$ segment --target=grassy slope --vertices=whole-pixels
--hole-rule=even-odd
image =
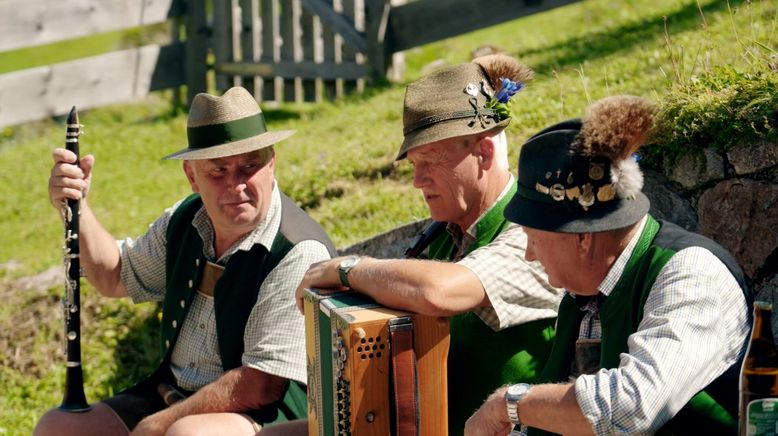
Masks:
[[[749,6],[733,1],[731,13],[725,1],[666,0],[644,1],[590,0],[437,43],[407,52],[407,81],[419,77],[422,66],[440,57],[448,63],[467,62],[470,50],[487,43],[498,46],[536,69],[536,80],[514,100],[515,117],[509,129],[511,144],[518,144],[533,132],[550,123],[580,115],[587,102],[613,93],[631,93],[659,100],[673,82],[690,79],[696,71],[716,64],[733,63],[744,67],[754,59],[746,54],[756,40],[776,49],[776,6],[765,0]],[[425,215],[423,202],[410,185],[410,167],[392,162],[401,139],[402,84],[377,89],[339,102],[316,105],[286,105],[265,112],[272,129],[296,128],[299,133],[278,146],[280,186],[322,223],[339,248]],[[90,203],[109,231],[118,237],[138,234],[164,208],[189,191],[177,163],[156,159],[183,146],[185,115],[174,114],[163,95],[140,104],[106,108],[80,113],[88,134],[81,139],[82,151],[96,154],[97,166]],[[51,147],[63,144],[63,120],[41,122],[0,131],[0,156],[6,164],[0,176],[0,265],[0,280],[34,274],[60,262],[61,224],[45,197]],[[0,401],[0,433],[28,434],[40,413],[61,400],[63,375],[59,289],[23,292],[0,284],[0,295],[6,303],[0,307],[0,376],[6,386]],[[92,400],[103,397],[149,367],[156,348],[150,329],[156,322],[154,306],[131,308],[125,303],[98,299],[93,290],[84,285],[84,350],[87,378],[87,396]],[[665,18],[674,60],[666,47]],[[145,367],[136,363],[138,352],[144,356]],[[519,149],[513,147],[510,160],[514,163]]]

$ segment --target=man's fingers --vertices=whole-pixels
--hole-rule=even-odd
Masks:
[[[67,163],[71,164],[76,162],[76,154],[64,148],[57,148],[53,150],[52,155],[53,161],[56,163]]]

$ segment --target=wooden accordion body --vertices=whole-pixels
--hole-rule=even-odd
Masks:
[[[447,319],[385,308],[366,296],[352,292],[305,289],[304,303],[308,375],[308,436],[418,435],[423,436],[443,436],[448,434],[446,361],[449,347],[449,324]],[[406,377],[409,365],[400,365],[400,359],[391,353],[401,351],[405,360],[412,355],[414,377]],[[415,391],[415,414],[408,416],[408,389]]]

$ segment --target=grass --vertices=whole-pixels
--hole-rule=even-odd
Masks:
[[[778,45],[777,22],[778,6],[769,1],[741,2],[682,0],[629,1],[589,0],[407,51],[406,81],[417,79],[425,65],[438,58],[449,64],[468,61],[470,51],[483,44],[496,45],[535,69],[537,78],[515,98],[514,118],[508,130],[510,144],[518,144],[545,125],[581,115],[588,102],[620,92],[646,96],[658,102],[671,101],[678,89],[705,82],[705,74],[728,65],[734,75],[752,71]],[[6,164],[0,182],[0,296],[6,304],[0,306],[0,372],[5,388],[0,400],[0,434],[29,434],[38,416],[61,401],[64,369],[61,353],[62,319],[59,302],[61,288],[21,290],[13,280],[42,272],[61,263],[62,225],[46,197],[51,149],[64,143],[64,120],[53,119],[0,130],[0,156]],[[339,101],[312,105],[285,104],[265,111],[271,129],[297,129],[297,134],[277,146],[279,185],[325,227],[339,248],[427,215],[423,201],[412,187],[410,165],[392,162],[400,143],[403,84],[390,84]],[[170,93],[160,93],[141,103],[85,111],[79,114],[88,134],[81,138],[82,153],[95,153],[97,161],[90,203],[108,230],[118,238],[137,235],[165,208],[190,191],[177,162],[161,161],[159,157],[183,147],[185,118],[170,105]],[[148,305],[134,307],[124,301],[107,301],[85,284],[83,290],[84,359],[87,397],[93,402],[126,385],[152,367],[157,347],[157,307]],[[519,147],[510,150],[514,169]]]

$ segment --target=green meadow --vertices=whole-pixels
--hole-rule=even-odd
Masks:
[[[415,80],[432,64],[469,62],[472,50],[487,44],[503,50],[534,69],[536,76],[512,101],[513,120],[508,129],[512,165],[515,169],[520,144],[533,133],[551,123],[582,115],[588,103],[608,95],[627,93],[643,96],[668,107],[692,107],[704,114],[707,107],[692,98],[712,87],[724,87],[759,76],[775,86],[777,73],[768,63],[778,63],[778,3],[773,1],[679,0],[588,0],[406,51],[404,82],[368,86],[363,94],[318,104],[285,104],[264,109],[270,129],[297,129],[297,134],[276,146],[278,185],[323,225],[339,249],[406,223],[426,217],[425,203],[412,187],[412,168],[406,162],[393,162],[402,139],[402,105],[405,83]],[[30,434],[39,415],[61,402],[64,384],[63,325],[60,305],[63,285],[27,286],[28,281],[61,263],[63,223],[48,201],[47,180],[51,165],[51,150],[64,144],[64,119],[59,118],[0,129],[0,213],[0,361],[0,379],[4,380],[0,403],[0,434]],[[97,157],[89,203],[106,228],[117,238],[136,237],[166,208],[190,191],[178,161],[162,161],[160,157],[184,147],[186,114],[172,104],[172,92],[160,92],[144,101],[78,112],[87,135],[81,136],[81,152]],[[131,384],[154,367],[157,356],[158,307],[104,299],[84,283],[82,324],[86,395],[93,402]],[[63,61],[57,50],[47,47],[40,52],[0,53],[1,72],[28,67],[45,60]],[[120,46],[121,38],[111,35],[83,53],[88,54]],[[741,134],[720,122],[708,136]],[[753,94],[772,101],[773,115],[778,106],[775,95],[758,90]],[[684,147],[683,139],[672,143],[675,150]]]

